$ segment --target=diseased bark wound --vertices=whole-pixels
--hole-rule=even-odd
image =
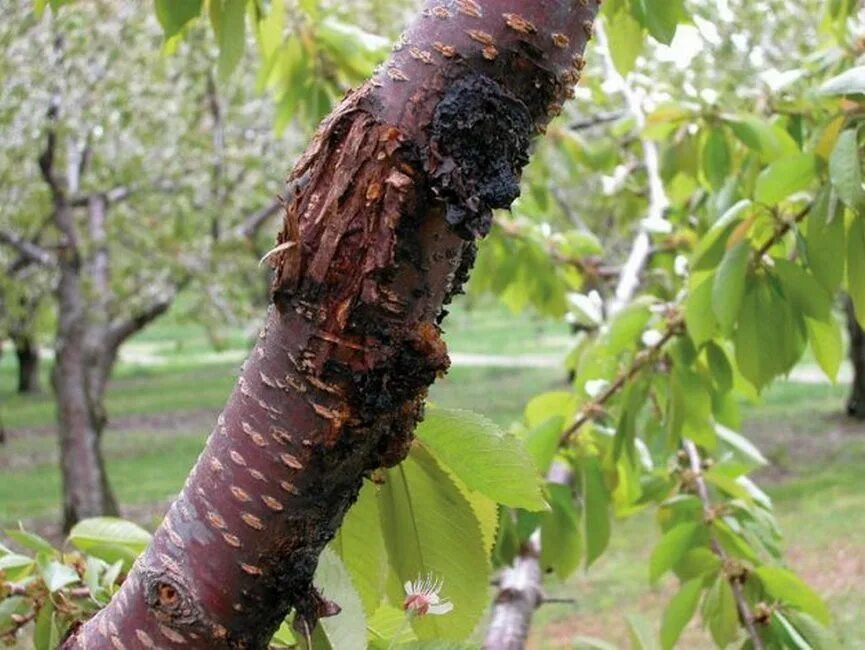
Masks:
[[[66,643],[69,648],[108,647],[115,639],[126,647],[195,648],[263,648],[291,607],[302,628],[339,609],[316,593],[311,580],[322,548],[334,535],[364,480],[374,469],[399,463],[407,454],[429,385],[449,364],[440,329],[443,307],[465,282],[475,256],[475,239],[488,231],[492,209],[507,206],[517,196],[519,175],[528,158],[529,141],[559,110],[577,76],[586,39],[585,23],[593,18],[598,3],[579,0],[456,0],[432,2],[373,80],[349,95],[323,124],[288,180],[284,224],[274,256],[274,305],[228,405],[181,494],[115,600]]]

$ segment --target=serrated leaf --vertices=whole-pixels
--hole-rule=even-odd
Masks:
[[[713,269],[721,260],[726,250],[726,244],[731,234],[742,221],[752,216],[757,208],[751,200],[741,200],[728,209],[724,213],[711,227],[698,243],[692,256],[691,265],[693,272]]]
[[[693,579],[683,584],[678,592],[670,601],[664,611],[661,624],[660,637],[662,648],[666,650],[672,650],[681,634],[694,615],[702,592],[702,579]]]
[[[748,242],[742,241],[727,251],[714,278],[712,290],[712,310],[723,331],[730,332],[737,320],[745,291],[745,285],[751,253],[751,248]]]
[[[564,580],[579,568],[582,551],[582,547],[578,515],[570,487],[550,483],[549,488],[552,510],[542,516],[540,528],[541,534],[541,564],[545,570],[553,570],[559,578]]]
[[[57,627],[57,623],[55,609],[51,599],[45,601],[38,614],[35,623],[33,636],[34,650],[55,650],[59,644],[59,631]]]
[[[808,614],[824,625],[828,625],[830,621],[830,613],[823,599],[795,574],[788,570],[776,567],[763,566],[757,568],[755,572],[769,595]]]
[[[378,608],[384,595],[387,566],[387,557],[384,540],[382,536],[375,486],[371,483],[365,483],[359,494],[358,498],[345,517],[341,526],[331,545],[333,549],[341,558],[363,603],[364,611],[371,616]]]
[[[11,596],[4,599],[0,599],[0,630],[4,630],[9,628],[12,621],[12,615],[25,615],[30,609],[30,599],[19,596]]]
[[[539,472],[544,474],[548,471],[557,452],[561,434],[564,428],[564,418],[559,415],[555,415],[534,426],[526,435],[525,445]]]
[[[390,565],[398,580],[395,588],[389,585],[389,597],[394,604],[401,605],[404,598],[400,584],[430,575],[443,581],[442,597],[453,602],[454,610],[443,616],[427,616],[413,619],[412,626],[419,638],[457,640],[464,638],[473,630],[485,608],[490,569],[479,524],[471,506],[448,475],[422,447],[415,446],[406,460],[398,467],[387,470],[385,483],[379,492],[379,508]]]
[[[366,639],[366,619],[361,599],[354,587],[350,574],[337,555],[330,549],[326,549],[320,556],[314,579],[314,584],[324,597],[338,604],[341,609],[339,615],[321,618],[313,636],[313,648],[337,650],[365,650],[367,646]]]
[[[857,134],[856,129],[847,129],[840,134],[829,160],[829,172],[832,184],[842,201],[852,210],[861,212],[865,210],[865,191],[862,186],[863,181]]]
[[[799,154],[794,156],[778,159],[761,172],[756,181],[755,192],[755,200],[773,206],[796,192],[806,189],[812,184],[817,175],[817,157],[811,154]]]
[[[691,548],[692,543],[699,529],[699,524],[692,522],[686,522],[677,525],[666,532],[653,550],[649,563],[649,579],[652,584],[656,583],[664,574],[675,566]]]
[[[772,613],[772,617],[770,625],[772,630],[781,642],[783,647],[793,650],[814,650],[811,646],[785,616],[776,610]]]
[[[471,490],[475,490],[498,503],[532,511],[544,510],[548,507],[542,496],[540,478],[531,456],[520,439],[503,431],[494,423],[482,415],[468,411],[433,408],[427,410],[426,418],[417,428],[417,438],[437,459],[449,469]]]

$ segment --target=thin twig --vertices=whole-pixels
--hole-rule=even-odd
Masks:
[[[809,213],[815,204],[811,202],[803,208],[790,220],[784,222],[777,228],[773,234],[756,253],[756,259],[760,259],[791,230],[796,225],[802,221]]]
[[[696,445],[691,440],[683,439],[683,445],[688,457],[691,470],[698,494],[701,501],[705,520],[709,523],[715,516],[708,490],[702,471],[702,460]],[[763,650],[764,646],[762,639],[756,628],[754,616],[745,597],[742,585],[735,577],[730,577],[729,580],[740,616],[752,641],[754,650]],[[730,565],[731,558],[712,532],[710,526],[710,543],[713,551],[721,560],[724,566]]]
[[[653,345],[639,353],[628,367],[620,373],[616,379],[596,398],[583,406],[573,423],[564,431],[560,439],[559,448],[565,447],[570,443],[573,436],[587,423],[602,411],[603,406],[626,387],[629,381],[635,377],[643,369],[656,360],[658,356],[668,342],[685,331],[683,320],[679,316],[670,322],[661,338]]]

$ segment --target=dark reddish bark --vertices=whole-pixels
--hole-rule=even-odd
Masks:
[[[440,0],[432,1],[375,78],[346,99],[323,124],[289,179],[284,227],[275,256],[274,302],[259,340],[200,459],[147,550],[112,603],[65,642],[64,648],[262,648],[291,607],[303,627],[334,610],[313,588],[312,578],[321,549],[333,536],[365,477],[376,468],[397,464],[407,453],[428,387],[449,365],[439,326],[449,297],[460,290],[474,259],[475,239],[488,231],[492,208],[506,207],[515,198],[530,139],[559,111],[582,67],[582,54],[598,4],[595,0],[486,0]]]
[[[857,320],[852,300],[848,296],[847,301],[847,313],[850,344],[850,356],[853,367],[853,375],[850,398],[847,405],[848,415],[865,421],[865,333]]]
[[[27,335],[14,337],[15,350],[18,366],[18,382],[17,391],[22,394],[35,394],[41,391],[39,368],[40,357],[38,347],[31,337]]]

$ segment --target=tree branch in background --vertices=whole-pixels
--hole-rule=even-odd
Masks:
[[[273,217],[278,214],[283,206],[283,202],[279,199],[275,199],[271,203],[256,211],[248,215],[244,221],[236,229],[236,236],[247,239],[254,239],[262,227]]]
[[[17,251],[21,256],[22,260],[32,263],[48,266],[54,264],[54,259],[51,253],[37,244],[33,241],[26,239],[12,232],[0,230],[0,243],[7,245]],[[19,266],[21,265],[13,262],[13,266]]]
[[[691,479],[702,504],[705,524],[710,528],[710,543],[712,550],[722,561],[722,570],[727,571],[736,564],[720,543],[712,532],[711,523],[717,516],[712,504],[706,483],[702,473],[702,461],[696,446],[692,441],[685,439],[682,444],[687,455],[691,472]],[[755,619],[743,591],[741,575],[727,575],[734,596],[739,614],[751,640],[754,650],[763,650],[764,646],[762,639],[755,625]]]
[[[651,233],[657,231],[666,224],[665,212],[669,204],[661,176],[658,149],[654,142],[641,137],[641,143],[644,155],[644,162],[649,184],[649,204],[646,216],[641,223],[627,260],[624,265],[613,297],[608,307],[608,315],[615,315],[631,302],[640,284],[640,278],[652,254]],[[640,99],[628,82],[617,70],[611,56],[609,43],[602,25],[598,24],[597,30],[599,49],[603,53],[606,74],[608,78],[617,82],[624,97],[629,111],[635,122],[637,133],[641,133],[645,126],[646,120]]]

